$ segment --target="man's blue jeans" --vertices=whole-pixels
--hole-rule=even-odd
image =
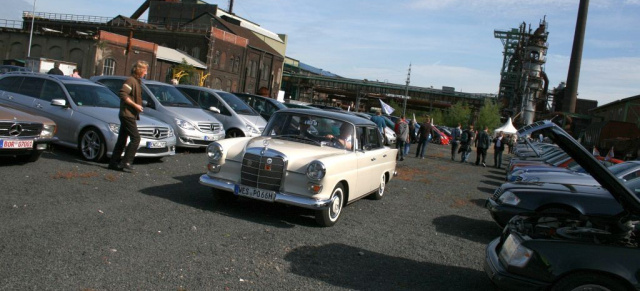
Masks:
[[[431,139],[426,139],[428,140],[420,140],[418,143],[417,148],[416,157],[421,157],[422,159],[425,155],[427,146]]]

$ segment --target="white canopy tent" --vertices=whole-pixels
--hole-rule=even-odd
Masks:
[[[503,125],[500,127],[495,129],[494,131],[494,135],[495,135],[500,132],[502,132],[505,134],[515,134],[517,131],[517,129],[513,126],[511,117],[509,117],[508,121]]]

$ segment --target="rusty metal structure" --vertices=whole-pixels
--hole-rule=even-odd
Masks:
[[[500,39],[504,45],[503,60],[498,98],[504,109],[503,114],[518,120],[520,124],[532,124],[536,114],[544,114],[551,109],[552,100],[548,94],[549,82],[544,70],[548,45],[547,41],[548,33],[546,20],[542,18],[538,28],[534,31],[523,22],[519,27],[506,31],[494,30],[494,37]]]

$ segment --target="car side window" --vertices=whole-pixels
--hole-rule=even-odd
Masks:
[[[121,88],[124,83],[124,80],[112,79],[101,79],[103,80],[99,80],[99,82],[108,88],[117,95],[118,95]]]
[[[367,127],[366,130],[366,145],[369,149],[370,150],[378,149],[382,147],[381,139],[379,130],[375,127]]]
[[[265,113],[269,115],[270,115],[277,111],[278,110],[275,105],[274,105],[270,103],[265,101]]]
[[[39,98],[43,88],[45,80],[40,78],[25,78],[22,83],[17,93],[36,98]]]
[[[38,98],[47,101],[51,101],[54,99],[62,99],[66,100],[64,92],[59,84],[50,80],[45,80],[43,88],[42,93]]]
[[[17,92],[22,81],[23,77],[7,77],[0,80],[0,90],[2,90],[10,92]]]
[[[622,177],[623,180],[626,181],[632,180],[636,178],[640,177],[640,173],[639,171],[635,171],[635,172],[630,173]]]
[[[364,148],[366,145],[366,132],[365,128],[361,127],[356,127],[355,143],[353,144],[355,145],[357,150],[364,150]]]

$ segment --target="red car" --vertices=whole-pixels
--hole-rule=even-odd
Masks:
[[[449,137],[444,133],[438,129],[434,126],[432,127],[432,131],[434,134],[431,141],[433,143],[444,145],[449,145],[450,141],[450,137]]]

